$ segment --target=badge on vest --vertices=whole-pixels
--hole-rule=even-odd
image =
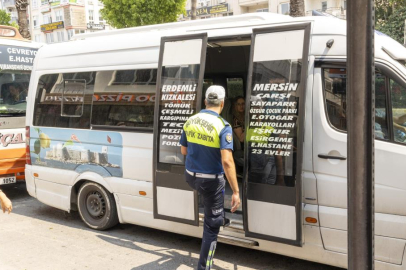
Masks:
[[[227,133],[229,134],[226,134],[226,141],[229,143],[233,142],[232,141],[232,137],[231,133]]]

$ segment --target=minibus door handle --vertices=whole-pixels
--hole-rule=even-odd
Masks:
[[[327,159],[345,160],[346,160],[346,157],[345,156],[337,155],[322,154],[318,154],[319,159],[320,158]]]

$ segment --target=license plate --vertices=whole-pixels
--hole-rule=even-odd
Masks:
[[[16,183],[16,177],[14,176],[10,177],[8,177],[0,178],[0,185],[2,185]]]

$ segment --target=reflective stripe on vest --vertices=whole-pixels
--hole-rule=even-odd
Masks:
[[[193,143],[209,147],[220,148],[220,140],[219,135],[222,130],[226,125],[222,119],[223,118],[207,113],[199,113],[187,119],[189,120],[184,124],[183,129],[187,137],[187,141]]]

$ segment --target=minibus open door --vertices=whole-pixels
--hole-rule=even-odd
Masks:
[[[154,218],[199,226],[198,198],[197,192],[192,190],[185,181],[185,157],[181,154],[179,142],[184,123],[191,116],[200,110],[201,104],[201,95],[205,65],[207,41],[207,33],[173,37],[163,37],[161,41],[158,71],[154,126],[153,166]]]
[[[302,170],[304,129],[304,101],[306,85],[310,32],[310,22],[291,25],[257,29],[253,30],[248,78],[245,116],[246,122],[245,159],[243,194],[244,229],[247,237],[256,238],[298,246],[302,246]]]

